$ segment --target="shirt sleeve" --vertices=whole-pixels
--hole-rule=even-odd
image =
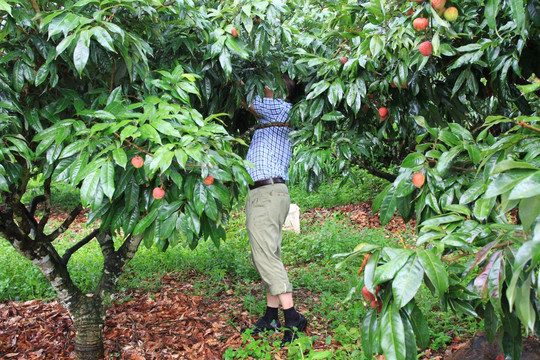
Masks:
[[[261,116],[260,123],[271,122],[286,122],[287,118],[282,116],[281,115],[283,111],[282,100],[278,99],[266,98],[260,98],[260,96],[257,96],[254,101],[253,106],[254,110]]]

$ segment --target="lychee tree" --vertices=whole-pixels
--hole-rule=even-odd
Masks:
[[[19,253],[32,261],[50,282],[62,304],[72,317],[75,331],[75,351],[77,359],[103,358],[102,330],[106,311],[114,299],[116,286],[123,269],[132,258],[141,243],[164,250],[179,243],[195,248],[200,241],[211,238],[217,245],[225,238],[225,226],[230,208],[250,180],[245,170],[246,163],[232,149],[237,140],[228,134],[223,121],[227,114],[204,115],[192,106],[192,100],[202,97],[196,84],[200,77],[185,70],[173,56],[161,53],[168,19],[176,18],[176,26],[193,26],[181,20],[182,4],[157,1],[64,1],[1,1],[0,6],[0,234]],[[86,294],[73,282],[68,265],[72,254],[91,241],[98,241],[102,254],[101,278],[92,293]],[[51,188],[54,183],[67,184],[80,189],[80,201],[59,224],[51,224],[52,196]],[[57,251],[55,240],[67,230],[83,209],[89,210],[86,222],[96,229],[62,255]],[[31,180],[42,184],[42,193],[29,203],[22,202]],[[194,19],[200,15],[194,10],[190,15]],[[160,61],[166,56],[171,56],[168,62]]]

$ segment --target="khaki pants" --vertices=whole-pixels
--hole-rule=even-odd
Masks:
[[[252,257],[255,266],[261,277],[263,286],[267,293],[273,296],[285,293],[292,292],[292,285],[289,281],[287,274],[281,259],[282,227],[288,214],[290,203],[290,198],[286,184],[273,184],[259,187],[249,191],[246,206],[246,224],[251,247]]]

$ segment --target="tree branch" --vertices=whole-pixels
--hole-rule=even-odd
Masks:
[[[80,241],[70,248],[66,250],[66,251],[62,257],[62,263],[66,266],[69,261],[70,257],[78,250],[88,243],[99,233],[99,229],[95,229],[88,235]]]
[[[57,237],[66,231],[80,213],[82,210],[82,205],[80,204],[74,208],[64,221],[61,226],[60,226],[54,231],[50,234],[45,237],[42,241],[46,242],[50,242],[54,241]]]
[[[29,208],[28,211],[32,217],[35,215],[35,212],[39,203],[44,202],[46,199],[47,198],[43,195],[39,195],[35,197],[32,200]]]
[[[51,179],[50,177],[45,179],[44,184],[44,188],[45,206],[44,213],[38,224],[38,231],[42,233],[44,229],[44,228],[48,221],[50,216],[51,206]]]
[[[32,7],[36,13],[40,12],[40,10],[39,6],[37,2],[37,0],[30,0],[30,1],[32,5]]]
[[[272,122],[268,123],[260,124],[260,123],[253,126],[244,132],[240,137],[241,138],[245,138],[249,135],[256,131],[256,130],[271,127],[290,127],[290,123],[288,122]]]
[[[112,302],[115,289],[119,278],[128,262],[133,258],[142,240],[142,234],[134,236],[128,235],[124,242],[118,250],[114,252],[114,244],[110,233],[103,233],[98,236],[98,240],[100,244],[104,258],[104,265],[101,278],[94,295],[101,297],[106,304]]]

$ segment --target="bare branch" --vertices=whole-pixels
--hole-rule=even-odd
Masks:
[[[43,232],[44,228],[48,221],[50,216],[51,206],[51,180],[52,179],[48,178],[44,180],[44,187],[45,205],[43,217],[40,220],[38,226],[38,231]]]
[[[62,257],[62,263],[66,266],[69,261],[70,257],[78,250],[88,243],[99,233],[99,229],[95,229],[88,235],[80,241],[70,248],[66,250],[66,251]]]
[[[28,210],[28,211],[32,217],[33,216],[35,215],[35,212],[39,203],[44,202],[46,199],[47,198],[43,195],[39,195],[35,197],[34,197]]]
[[[43,240],[43,241],[47,242],[51,242],[55,240],[58,236],[65,232],[73,222],[80,213],[82,210],[82,205],[80,204],[74,208],[64,221],[63,224],[50,234],[46,236]]]

